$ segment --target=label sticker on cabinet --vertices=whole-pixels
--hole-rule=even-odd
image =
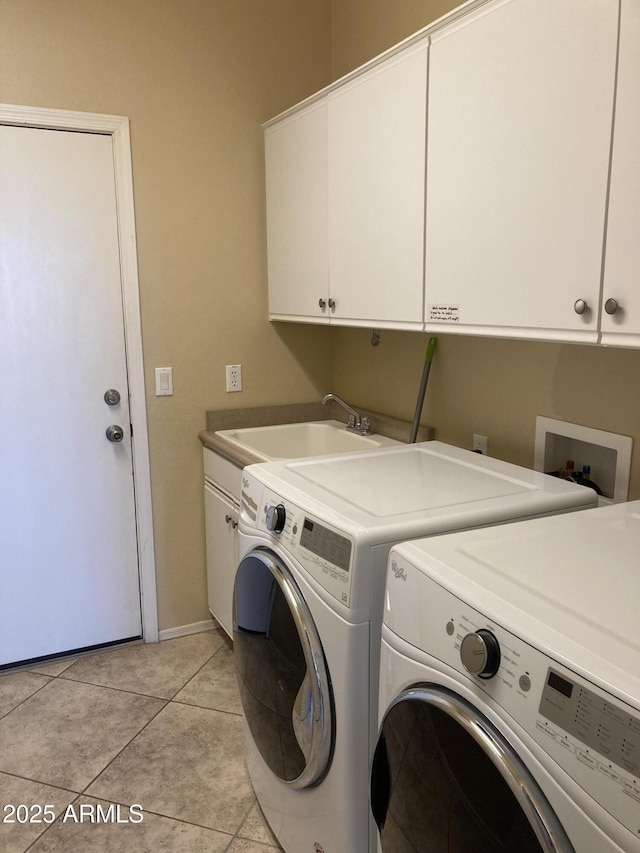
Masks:
[[[435,322],[456,323],[460,322],[460,304],[440,303],[429,305],[429,322]]]

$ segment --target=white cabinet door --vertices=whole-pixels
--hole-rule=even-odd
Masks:
[[[636,0],[623,0],[621,8],[621,26],[619,66],[615,118],[612,166],[603,294],[602,343],[610,345],[640,346],[640,243],[638,232],[640,217],[640,98],[638,92],[640,77],[640,6]],[[610,310],[616,306],[606,300],[615,299],[620,307],[613,313],[608,315],[606,308]]]
[[[238,511],[236,505],[224,495],[213,488],[209,484],[205,484],[206,553],[207,571],[208,609],[232,639],[233,633],[232,609],[234,580],[237,564],[237,551],[236,547],[237,537]]]
[[[598,315],[614,89],[618,4],[604,0],[506,0],[483,7],[433,36],[430,62],[427,182],[425,319],[427,330],[596,342],[598,337]],[[584,299],[591,309],[579,315],[573,308],[577,299]]]
[[[318,322],[328,322],[327,180],[327,103],[321,100],[265,129],[265,142],[269,307],[270,318]]]
[[[427,62],[428,49],[425,42],[393,56],[330,93],[328,109],[329,151],[329,244],[330,294],[334,302],[330,321],[343,324],[422,329],[424,256],[424,203]]]

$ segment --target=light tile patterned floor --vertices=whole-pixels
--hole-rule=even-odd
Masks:
[[[280,850],[256,803],[244,762],[242,719],[230,645],[223,632],[217,630],[154,644],[128,646],[0,675],[0,850],[4,853],[190,853],[273,853]],[[37,807],[51,806],[39,815]],[[138,803],[143,810],[129,809]]]

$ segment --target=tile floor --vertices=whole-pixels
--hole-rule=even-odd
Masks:
[[[230,645],[222,631],[217,630],[153,644],[128,646],[0,675],[0,852],[7,853],[189,853],[273,853],[280,850],[257,805],[244,764],[242,717]]]

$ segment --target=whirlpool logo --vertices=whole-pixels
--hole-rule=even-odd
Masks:
[[[406,582],[407,578],[407,575],[403,567],[398,565],[396,561],[392,559],[391,564],[391,570],[396,580],[402,580]]]

